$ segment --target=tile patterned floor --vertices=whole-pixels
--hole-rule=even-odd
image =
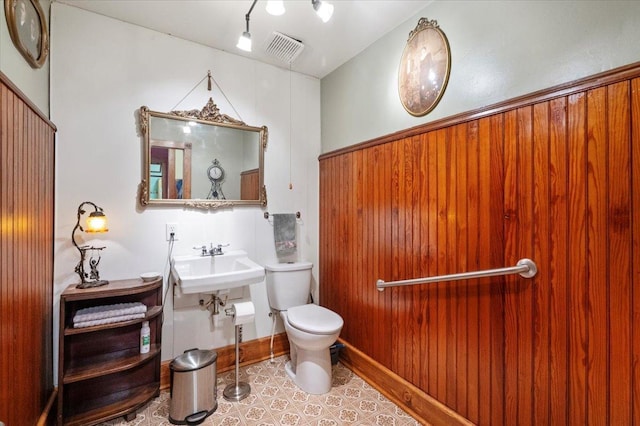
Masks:
[[[228,402],[222,396],[222,392],[227,385],[235,382],[234,370],[219,375],[217,380],[218,400],[218,408],[202,425],[231,426],[249,425],[254,426],[288,425],[292,426],[313,425],[321,426],[344,425],[419,426],[419,423],[340,363],[333,367],[333,387],[329,393],[322,395],[314,395],[303,392],[293,383],[284,371],[284,365],[287,359],[284,355],[275,359],[273,364],[268,360],[241,368],[239,380],[250,384],[252,392],[247,398],[238,402]],[[132,422],[126,422],[121,418],[105,423],[101,426],[161,426],[170,425],[168,420],[169,408],[169,392],[165,391],[157,398],[147,404]]]

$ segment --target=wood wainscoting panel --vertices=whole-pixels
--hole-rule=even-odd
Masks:
[[[54,154],[54,139],[55,127],[8,79],[4,74],[0,73],[0,420],[8,425],[36,424],[53,392],[53,368],[52,337],[53,293]]]
[[[640,63],[565,85],[500,104],[370,141],[320,157],[320,303],[345,318],[341,338],[366,356],[473,423],[482,425],[597,424],[631,424],[640,423],[640,291],[635,290],[640,281]],[[374,285],[378,279],[390,281],[512,266],[523,258],[534,259],[539,272],[532,280],[515,275],[389,288],[379,293]]]

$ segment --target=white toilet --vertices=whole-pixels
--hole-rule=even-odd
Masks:
[[[290,358],[285,367],[287,373],[298,387],[310,394],[322,394],[330,391],[332,383],[330,347],[336,340],[343,326],[343,317],[328,309],[314,304],[308,304],[311,281],[312,262],[295,262],[266,265],[266,284],[269,303],[272,310],[278,311],[283,321],[290,345]]]

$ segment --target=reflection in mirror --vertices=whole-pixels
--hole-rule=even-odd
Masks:
[[[145,157],[142,181],[140,185],[140,201],[142,205],[153,204],[177,204],[194,207],[211,208],[238,205],[266,205],[266,191],[264,187],[263,161],[267,138],[267,128],[247,126],[242,122],[220,113],[211,98],[202,111],[174,111],[169,114],[151,111],[145,106],[140,108],[140,120],[145,146]]]

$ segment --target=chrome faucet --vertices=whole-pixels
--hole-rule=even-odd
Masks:
[[[193,249],[200,250],[201,250],[201,255],[204,256],[215,256],[224,254],[222,248],[225,247],[229,246],[229,244],[223,245],[219,244],[216,246],[213,245],[213,243],[210,243],[210,247],[208,250],[206,245],[199,246],[193,247]]]

